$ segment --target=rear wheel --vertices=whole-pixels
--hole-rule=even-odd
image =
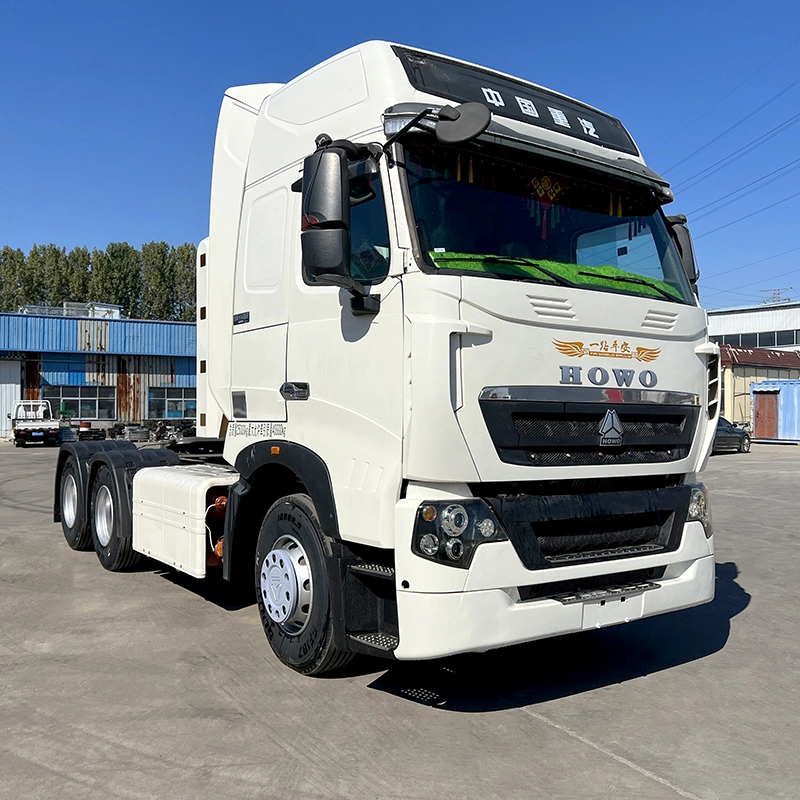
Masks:
[[[336,648],[333,641],[333,628],[330,615],[330,598],[325,559],[328,549],[312,499],[303,493],[282,498],[270,508],[262,525],[257,545],[255,582],[259,611],[266,635],[274,652],[283,663],[302,674],[318,675],[341,668],[353,658],[353,654]]]
[[[91,533],[93,545],[102,566],[109,571],[120,571],[134,566],[140,560],[140,554],[133,551],[131,531],[122,531],[121,502],[111,471],[106,465],[102,465],[98,470],[93,486],[91,508]]]
[[[751,450],[751,441],[749,436],[744,436],[741,441],[738,448],[740,453],[749,453]]]
[[[87,550],[92,548],[92,537],[91,530],[86,521],[84,511],[85,505],[77,477],[77,465],[74,457],[70,456],[66,461],[61,474],[60,487],[60,503],[62,530],[65,538],[70,547],[75,550]]]

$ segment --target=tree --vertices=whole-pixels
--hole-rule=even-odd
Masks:
[[[176,312],[174,319],[185,321],[196,321],[196,261],[197,255],[196,246],[192,243],[184,243],[176,248],[176,259],[177,263],[176,276]]]
[[[67,260],[65,248],[56,245],[52,243],[40,248],[42,263],[42,274],[44,285],[44,294],[40,301],[52,306],[62,306],[64,302],[70,299],[69,280],[69,264]]]
[[[25,263],[25,253],[20,249],[14,249],[5,245],[0,252],[0,311],[11,312],[16,312],[22,303],[21,296],[21,284]]]
[[[115,296],[114,277],[112,266],[110,260],[104,250],[93,249],[90,258],[91,271],[87,301],[110,303],[114,302],[111,298]]]
[[[140,312],[142,289],[142,259],[141,252],[126,242],[111,242],[106,249],[106,253],[112,268],[114,296],[112,300],[108,301],[122,306],[124,314],[132,318],[140,317]]]
[[[45,249],[34,243],[26,258],[20,281],[20,305],[40,305],[46,303],[46,282]]]
[[[67,255],[69,282],[68,280],[69,292],[69,300],[73,302],[87,302],[89,297],[89,284],[91,276],[90,267],[91,260],[88,247],[74,247]]]
[[[164,241],[158,242],[153,241],[142,246],[142,259],[143,291],[141,312],[144,319],[174,320],[176,311],[176,277],[177,265],[175,249]]]

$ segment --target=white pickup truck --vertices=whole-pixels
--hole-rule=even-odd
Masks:
[[[50,402],[46,400],[36,400],[34,401],[21,401],[15,404],[12,412],[8,416],[12,421],[13,438],[15,446],[22,447],[29,443],[40,442],[50,445],[57,445],[59,441],[59,421],[53,418]]]

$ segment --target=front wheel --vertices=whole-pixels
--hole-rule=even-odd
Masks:
[[[739,453],[749,453],[751,450],[751,441],[749,436],[744,436],[741,441],[739,447]]]
[[[336,670],[350,661],[354,655],[336,648],[333,641],[333,628],[330,615],[330,593],[325,561],[327,546],[312,499],[303,493],[282,498],[270,508],[261,527],[256,550],[256,565],[255,584],[261,621],[272,649],[283,663],[302,674],[317,675]]]

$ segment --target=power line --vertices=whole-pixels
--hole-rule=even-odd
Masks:
[[[800,112],[764,134],[749,142],[734,152],[674,186],[673,190],[682,187],[686,190],[693,187],[717,172],[725,168],[777,136],[800,121]]]
[[[800,78],[793,82],[728,128],[682,159],[663,171],[665,174],[671,171],[710,147],[716,143],[774,103],[784,95],[800,84]]]
[[[743,285],[737,286],[735,290],[719,289],[715,289],[712,287],[705,287],[711,290],[710,293],[722,293],[741,294],[737,290],[762,283],[766,280],[772,280],[794,274],[800,272],[800,268],[795,268],[791,270],[768,278],[763,278]]]
[[[763,176],[696,209],[686,216],[691,216],[693,223],[719,211],[726,207],[735,203],[747,196],[746,190],[753,188],[760,190],[774,182],[790,174],[800,168],[800,157]],[[694,216],[697,212],[715,205],[719,206],[698,216]],[[737,197],[733,195],[741,195]]]
[[[694,237],[695,240],[714,233],[731,226],[737,223],[761,213],[796,197],[800,196],[800,192],[796,192],[796,193],[759,209],[723,225]]]
[[[774,255],[767,257],[724,271],[724,273],[713,273],[710,278],[726,276],[732,273],[748,267],[762,263],[788,254],[800,250],[800,246],[798,246]]]
[[[796,43],[800,40],[800,35],[764,64],[716,102],[710,106],[698,116],[670,137],[654,148],[650,151],[650,155],[675,138],[713,110],[745,84],[762,71]]]

